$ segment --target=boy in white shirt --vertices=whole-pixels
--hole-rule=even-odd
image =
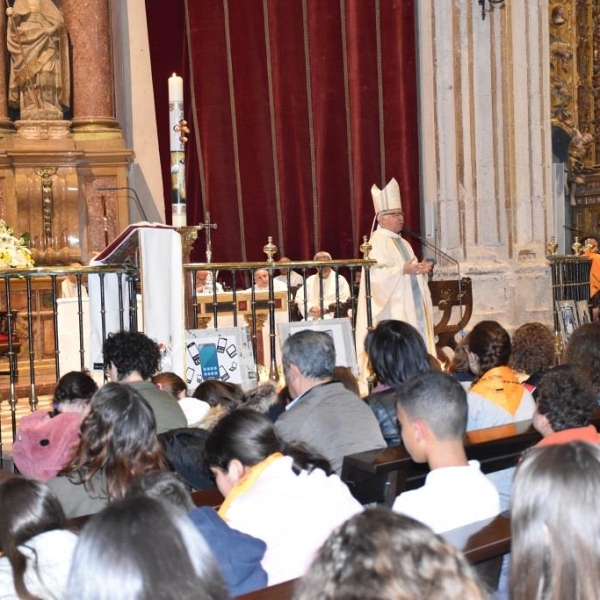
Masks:
[[[500,502],[497,490],[481,471],[478,461],[467,461],[463,439],[466,428],[468,407],[465,390],[455,378],[447,374],[434,371],[414,376],[397,391],[397,413],[404,445],[415,462],[428,463],[431,471],[427,476],[423,487],[400,494],[393,506],[393,510],[410,516],[428,525],[437,533],[443,532],[494,516],[500,512]]]

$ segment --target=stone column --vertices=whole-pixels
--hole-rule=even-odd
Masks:
[[[545,259],[546,242],[555,232],[552,202],[549,85],[549,56],[548,5],[543,2],[507,2],[503,9],[496,8],[482,20],[479,6],[474,2],[446,3],[435,0],[416,2],[418,12],[421,144],[424,211],[427,237],[460,261],[463,274],[473,278],[474,322],[486,318],[495,319],[512,328],[529,321],[552,323],[552,297],[549,271]]]
[[[5,7],[0,11],[2,14],[0,21],[0,103],[0,133],[4,131],[14,131],[14,126],[8,115],[7,94],[8,77],[7,68],[7,53],[6,36],[7,19],[5,13]]]
[[[73,50],[73,113],[72,126],[74,134],[80,134],[107,132],[118,129],[118,124],[115,118],[114,97],[109,10],[109,0],[64,0],[62,9]]]

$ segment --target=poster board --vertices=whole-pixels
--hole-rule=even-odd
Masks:
[[[249,327],[220,327],[218,328],[186,330],[185,335],[186,358],[185,379],[190,395],[201,382],[210,379],[215,379],[240,385],[244,391],[256,387],[257,383],[256,367],[253,354]]]
[[[280,343],[282,347],[286,339],[291,335],[303,330],[309,330],[326,332],[333,338],[336,355],[336,366],[341,366],[348,367],[358,378],[358,366],[351,323],[348,318],[335,318],[331,319],[283,323],[278,323],[278,335]]]
[[[580,300],[576,302],[579,324],[580,326],[591,322],[590,308],[588,300]]]
[[[563,300],[559,301],[556,301],[557,310],[563,344],[567,344],[571,335],[579,325],[579,321],[576,304],[574,300]]]

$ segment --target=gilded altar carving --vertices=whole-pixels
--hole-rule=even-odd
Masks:
[[[575,186],[585,184],[587,175],[596,164],[600,141],[597,134],[600,124],[600,99],[595,91],[600,83],[600,18],[600,9],[594,0],[566,0],[559,2],[551,0],[549,7],[551,111],[552,125],[563,130],[570,141],[568,145],[568,178],[573,191]]]

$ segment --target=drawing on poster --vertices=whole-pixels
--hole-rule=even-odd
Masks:
[[[227,328],[186,330],[186,377],[191,395],[198,385],[204,381],[212,379],[241,385],[244,390],[251,389],[257,385],[256,367],[253,355],[249,329],[245,327],[231,327]]]
[[[358,367],[350,320],[346,318],[336,318],[317,321],[306,321],[283,323],[278,323],[278,334],[281,346],[289,336],[303,330],[311,330],[324,332],[329,334],[333,338],[336,354],[336,365],[348,367],[357,377],[358,373]]]
[[[556,301],[556,305],[559,318],[559,321],[563,344],[568,343],[570,336],[579,325],[576,305],[574,300],[563,300],[559,301]]]

